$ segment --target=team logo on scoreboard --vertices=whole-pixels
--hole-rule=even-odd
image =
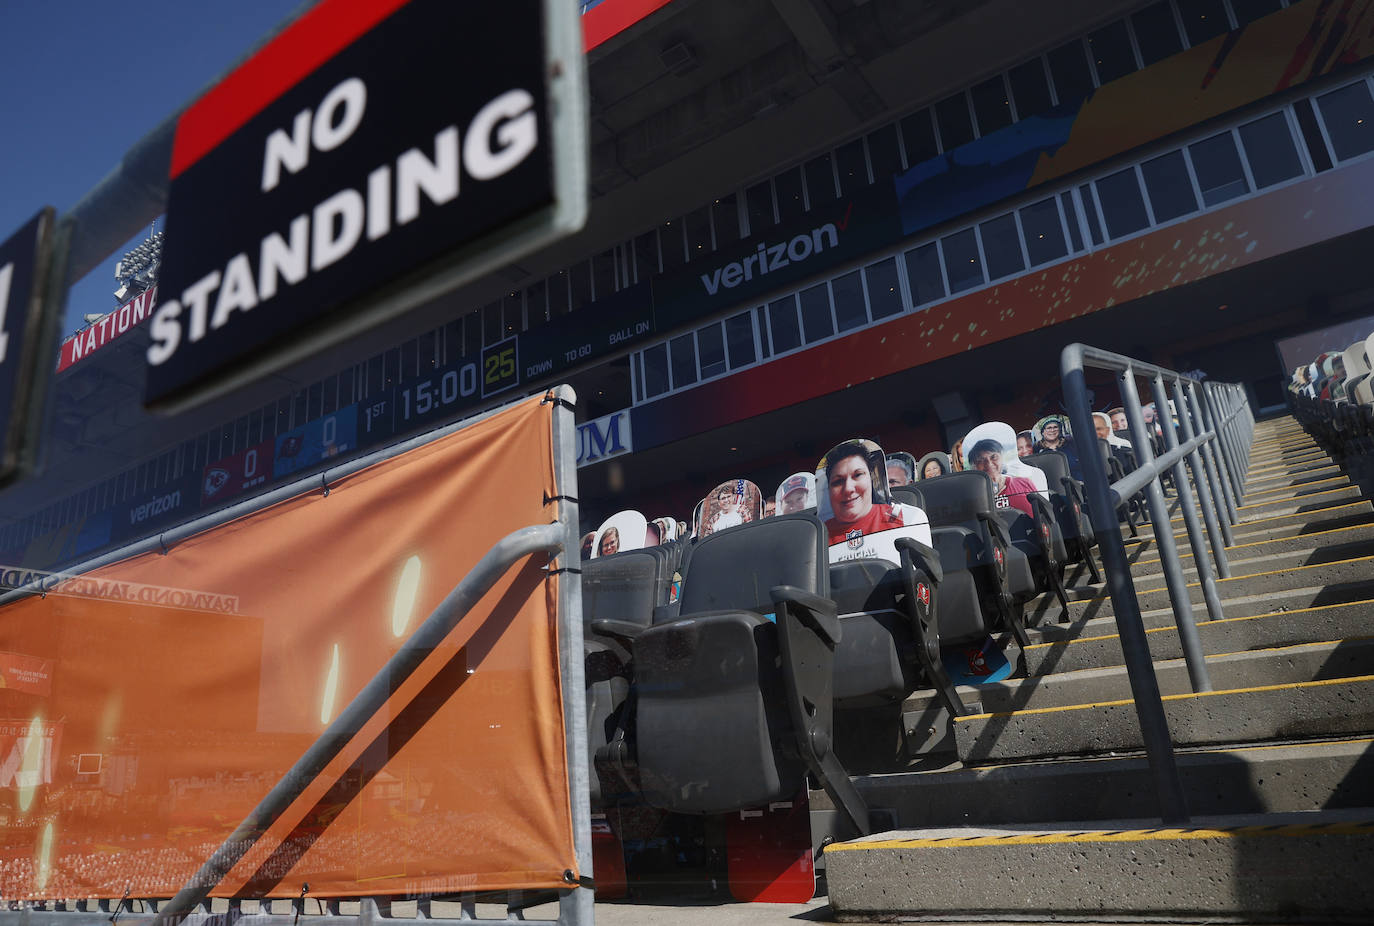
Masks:
[[[304,445],[303,437],[299,435],[293,435],[284,439],[277,453],[278,458],[285,458],[289,459],[294,458],[300,453]]]
[[[227,470],[220,468],[212,468],[207,471],[204,480],[204,493],[206,497],[214,496],[227,484],[230,478],[230,474]]]

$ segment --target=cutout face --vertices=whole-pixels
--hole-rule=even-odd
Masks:
[[[592,559],[630,550],[643,549],[646,545],[649,525],[644,516],[636,511],[628,510],[614,514],[604,522],[595,534],[592,551]]]
[[[1041,487],[1034,474],[1040,470],[1020,462],[1014,451],[1016,436],[1011,426],[1001,422],[987,422],[976,427],[965,436],[962,442],[966,468],[983,472],[994,483],[997,508],[1015,508],[1029,515],[1033,515],[1033,507],[1028,496]]]
[[[886,470],[889,486],[910,485],[916,481],[916,462],[910,453],[899,451],[886,454]]]
[[[930,545],[929,521],[920,507],[892,502],[887,479],[887,460],[881,448],[874,442],[864,439],[852,439],[831,449],[818,463],[815,478],[818,489],[818,514],[826,526],[830,548],[829,559],[833,563],[850,559],[876,557],[895,563],[900,562],[893,542],[900,536],[912,536],[925,545]]]
[[[814,474],[809,472],[799,472],[791,475],[778,486],[775,495],[777,513],[783,515],[797,513],[817,506]]]
[[[757,486],[748,480],[734,478],[717,486],[705,497],[700,537],[720,530],[761,519],[763,514],[762,495]]]
[[[917,473],[920,480],[931,479],[951,472],[950,456],[941,451],[933,451],[923,456],[917,465]]]
[[[1071,430],[1066,417],[1059,415],[1048,415],[1037,421],[1032,430],[1037,450],[1060,450],[1071,441]]]
[[[1032,454],[1035,452],[1034,446],[1035,440],[1032,431],[1022,431],[1017,434],[1017,454],[1019,458],[1023,458]]]

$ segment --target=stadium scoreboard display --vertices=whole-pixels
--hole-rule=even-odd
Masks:
[[[178,122],[173,149],[161,300],[151,320],[145,405],[170,411],[196,404],[332,345],[582,227],[587,205],[585,62],[575,7],[555,0],[511,0],[498,4],[455,4],[440,0],[383,0],[370,4],[323,0],[189,108]],[[459,391],[487,397],[512,388],[521,380],[517,344],[484,349],[474,384],[458,383]]]

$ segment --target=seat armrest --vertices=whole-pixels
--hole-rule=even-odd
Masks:
[[[596,619],[590,622],[590,629],[596,634],[616,640],[629,646],[633,639],[645,630],[644,626],[626,621],[606,619]]]
[[[927,572],[933,583],[938,584],[944,580],[943,571],[938,554],[933,548],[920,543],[912,538],[904,537],[895,540],[894,545],[899,552],[906,552],[910,554],[914,564],[920,564],[920,568]]]
[[[987,524],[993,536],[1002,542],[1004,547],[1011,546],[1011,539],[1005,523],[995,512],[979,512],[977,517]]]
[[[794,586],[781,585],[773,587],[770,591],[771,598],[778,607],[789,606],[793,608],[801,622],[814,631],[832,648],[839,642],[841,634],[837,614],[836,603],[832,600]]]

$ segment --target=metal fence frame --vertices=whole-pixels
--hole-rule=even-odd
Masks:
[[[1209,619],[1224,617],[1211,566],[1214,560],[1221,579],[1231,575],[1225,547],[1232,543],[1253,434],[1254,419],[1242,386],[1206,382],[1125,356],[1077,343],[1065,347],[1061,356],[1061,384],[1073,428],[1089,444],[1095,441],[1095,426],[1086,383],[1085,367],[1116,374],[1138,468],[1114,484],[1097,453],[1080,452],[1090,516],[1098,543],[1136,709],[1161,811],[1165,822],[1186,822],[1188,811],[1124,541],[1117,518],[1117,509],[1143,491],[1149,509],[1153,532],[1192,687],[1197,692],[1212,690],[1173,530],[1162,478],[1166,473],[1172,477]],[[1165,451],[1156,457],[1153,438],[1145,422],[1136,381],[1138,376],[1148,379]],[[1172,387],[1173,415],[1166,386]],[[1203,524],[1212,554],[1203,537]]]
[[[424,621],[173,899],[137,898],[142,911],[135,913],[128,901],[52,901],[0,911],[0,925],[63,926],[97,920],[157,924],[231,922],[244,918],[259,924],[285,924],[304,910],[304,897],[292,901],[293,914],[243,913],[239,903],[228,913],[213,913],[208,894],[361,728],[383,707],[391,690],[412,673],[478,601],[516,562],[540,551],[550,554],[549,570],[558,572],[558,647],[574,849],[582,879],[577,882],[568,871],[569,887],[558,892],[558,920],[523,920],[533,924],[592,926],[593,908],[589,773],[584,753],[587,740],[581,604],[579,527],[577,492],[575,392],[567,385],[550,390],[543,401],[553,404],[553,441],[556,517],[549,523],[521,528],[496,543]],[[317,490],[358,471],[455,432],[504,410],[496,409],[362,457],[78,565],[64,574],[78,575],[127,557],[166,550],[181,540],[305,492]],[[329,899],[328,921],[336,923],[398,922],[384,913],[390,903],[362,897],[358,915],[339,913],[339,900]],[[461,916],[447,919],[428,916],[429,903],[421,903],[417,920],[442,924],[476,922],[476,895],[459,895]],[[0,605],[46,591],[64,575],[58,574],[0,596]],[[522,892],[509,892],[506,919],[518,917],[524,898]]]

